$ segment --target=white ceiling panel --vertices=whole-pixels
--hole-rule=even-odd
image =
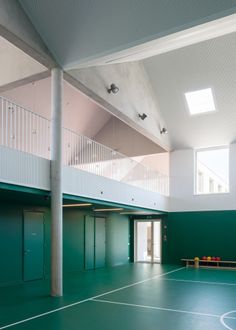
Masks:
[[[204,147],[228,144],[236,140],[236,32],[228,35],[173,51],[168,53],[152,57],[144,61],[144,65],[149,76],[163,116],[167,126],[172,146],[175,149],[194,147]],[[212,88],[216,108],[215,112],[192,116],[189,113],[186,102],[184,93],[191,91],[201,90],[206,88]]]

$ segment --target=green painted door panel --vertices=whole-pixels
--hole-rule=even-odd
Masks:
[[[84,270],[84,214],[81,213],[72,209],[65,209],[63,213],[63,268],[65,273]]]
[[[95,268],[100,268],[105,267],[105,218],[95,218]]]
[[[85,268],[86,270],[93,269],[94,269],[94,262],[95,258],[94,251],[94,218],[90,216],[85,216]]]
[[[24,281],[28,281],[32,280],[41,279],[44,277],[44,217],[43,213],[37,212],[30,212],[26,211],[28,212],[24,212],[24,258],[23,275]]]

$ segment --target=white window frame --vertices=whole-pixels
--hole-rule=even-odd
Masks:
[[[222,146],[217,146],[213,147],[199,148],[194,150],[194,195],[198,196],[205,195],[212,195],[229,194],[230,192],[230,151],[230,147],[229,145],[226,145]],[[223,191],[221,192],[202,193],[198,192],[198,185],[197,187],[198,181],[198,174],[197,157],[197,153],[199,152],[206,151],[219,150],[222,149],[228,149],[228,191],[224,192]]]

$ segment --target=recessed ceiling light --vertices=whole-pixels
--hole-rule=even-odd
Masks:
[[[106,208],[102,209],[96,209],[92,210],[95,212],[99,212],[114,211],[121,211],[124,209],[122,208],[112,208],[104,209]]]
[[[199,114],[209,112],[215,111],[216,110],[213,96],[211,87],[206,89],[190,92],[185,93],[185,97],[188,105],[189,110],[191,115]]]

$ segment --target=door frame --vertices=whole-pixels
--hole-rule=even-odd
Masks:
[[[134,262],[145,263],[157,264],[161,264],[162,262],[162,219],[160,218],[158,219],[135,219],[134,222]],[[137,230],[138,222],[151,222],[151,261],[137,261],[137,247],[138,243],[137,238]],[[153,254],[154,248],[154,222],[159,222],[160,224],[160,262],[158,262],[154,261],[154,252]]]

